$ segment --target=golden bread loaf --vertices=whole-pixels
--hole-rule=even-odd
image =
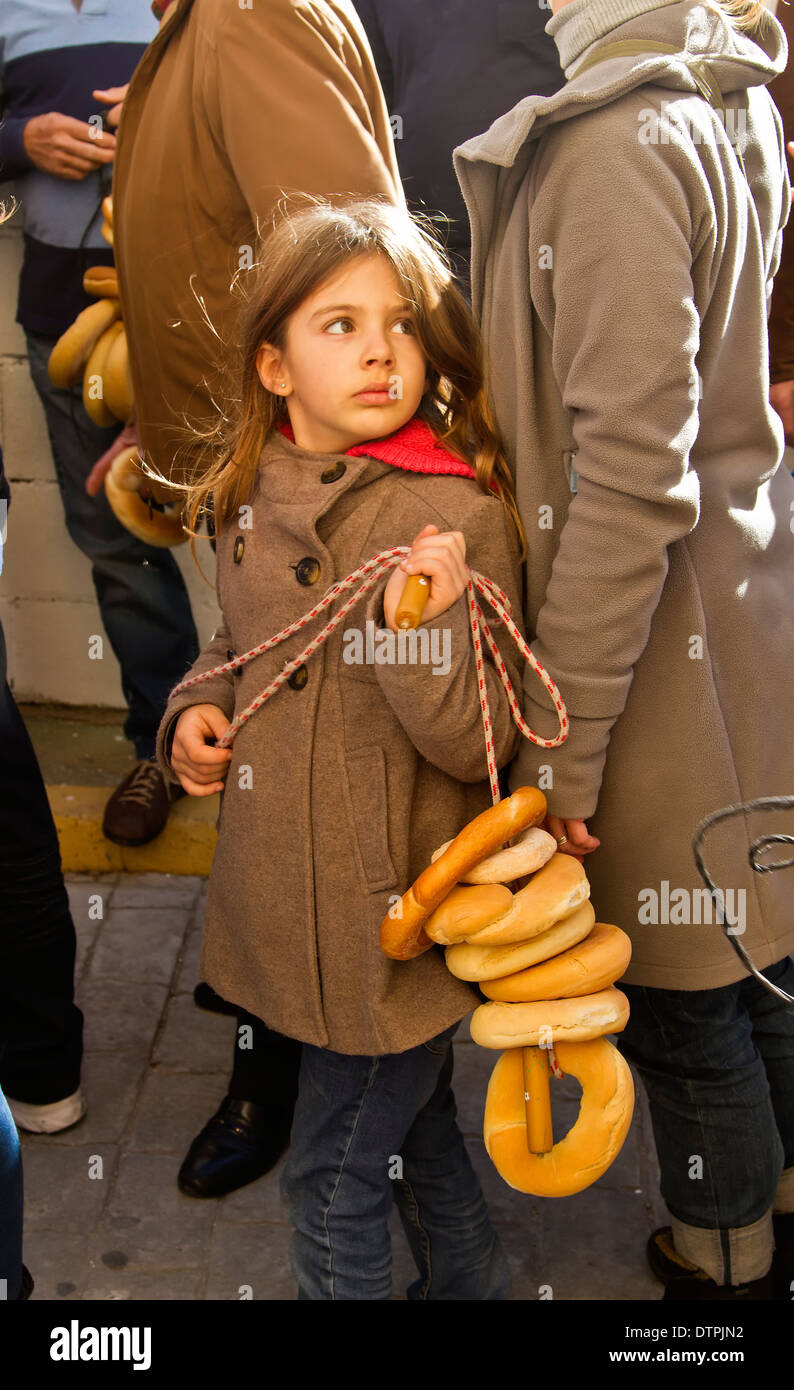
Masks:
[[[554,837],[538,827],[530,827],[521,834],[512,845],[482,860],[463,877],[461,882],[473,885],[496,883],[506,884],[535,872],[545,864],[558,849]],[[433,853],[432,863],[453,843],[449,841]]]
[[[479,1006],[471,1017],[471,1037],[479,1045],[498,1050],[526,1046],[556,1045],[558,1040],[582,1042],[608,1034],[622,1031],[628,1021],[629,1007],[627,997],[619,990],[612,986],[595,993],[575,998],[518,1003],[495,1001]]]
[[[518,1191],[545,1197],[573,1196],[599,1178],[616,1158],[630,1129],[635,1089],[629,1065],[614,1046],[604,1038],[585,1043],[563,1042],[555,1045],[556,1058],[563,1071],[576,1077],[583,1088],[578,1118],[567,1134],[546,1153],[533,1153],[528,1149],[521,1047],[509,1049],[498,1059],[487,1088],[484,1122],[484,1142],[489,1156],[505,1182]]]
[[[528,826],[539,824],[546,816],[546,802],[542,792],[533,787],[522,787],[475,818],[461,830],[441,857],[429,865],[383,919],[380,929],[380,947],[389,958],[405,960],[420,955],[434,944],[424,931],[424,925],[449,892],[473,866]]]
[[[595,913],[589,899],[568,916],[539,935],[526,941],[502,946],[477,945],[469,942],[449,946],[446,951],[446,964],[451,973],[461,979],[474,982],[494,980],[513,974],[557,955],[586,937],[595,923]]]
[[[90,356],[97,342],[119,316],[121,304],[117,298],[104,298],[89,306],[78,315],[74,322],[56,342],[48,360],[48,372],[52,383],[56,388],[65,389],[75,386],[83,375]]]
[[[482,982],[482,991],[489,999],[510,1002],[541,1001],[591,995],[604,989],[622,977],[631,959],[631,939],[618,926],[596,923],[586,937],[560,954],[516,973]]]
[[[579,861],[571,856],[557,853],[531,877],[528,884],[514,895],[510,913],[468,938],[476,945],[516,943],[537,936],[567,916],[589,898],[590,888],[585,872]]]

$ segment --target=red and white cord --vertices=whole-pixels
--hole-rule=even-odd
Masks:
[[[506,694],[513,719],[524,737],[541,747],[554,748],[566,741],[569,729],[567,711],[557,686],[534,656],[511,617],[512,609],[507,596],[492,580],[468,568],[467,597],[490,784],[494,805],[500,800],[481,636],[485,641]],[[239,729],[326,640],[355,605],[372,589],[382,576],[401,562],[411,549],[404,546],[381,551],[327,591],[315,606],[271,638],[229,661],[182,682],[172,690],[172,697],[218,676],[236,671],[256,657],[272,649],[303,628],[358,582],[364,580],[334,616],[294,659],[287,663],[280,672],[230,724],[217,743],[217,747],[229,747]],[[475,588],[487,600],[554,701],[560,731],[552,740],[536,735],[523,719],[501,655],[475,595]]]

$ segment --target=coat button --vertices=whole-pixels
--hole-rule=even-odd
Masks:
[[[338,461],[322,471],[321,478],[321,483],[326,484],[335,482],[342,478],[346,471],[346,466],[342,461]]]
[[[231,649],[227,649],[226,657],[228,662],[229,662],[235,659],[237,655],[236,651]],[[236,677],[241,677],[243,668],[239,667],[234,670],[233,675]]]
[[[314,557],[308,556],[301,559],[294,567],[297,579],[299,583],[305,586],[309,586],[317,582],[320,575],[321,566],[319,561]]]
[[[308,670],[305,664],[301,664],[296,670],[292,672],[288,678],[287,683],[290,687],[296,690],[300,690],[306,685],[308,678]]]
[[[233,549],[233,562],[238,565],[242,560],[245,547],[245,542],[242,535],[238,535],[235,539]]]

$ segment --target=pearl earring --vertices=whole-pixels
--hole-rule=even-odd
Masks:
[[[286,386],[286,382],[282,382],[281,384],[281,388],[284,389]]]

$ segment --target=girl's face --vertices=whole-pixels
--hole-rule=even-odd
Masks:
[[[425,357],[416,338],[413,314],[400,290],[396,274],[385,257],[375,254],[357,258],[307,297],[289,319],[284,352],[264,343],[257,354],[257,372],[266,389],[285,397],[296,444],[313,452],[341,453],[359,443],[392,434],[415,415],[425,389],[426,371]]]

